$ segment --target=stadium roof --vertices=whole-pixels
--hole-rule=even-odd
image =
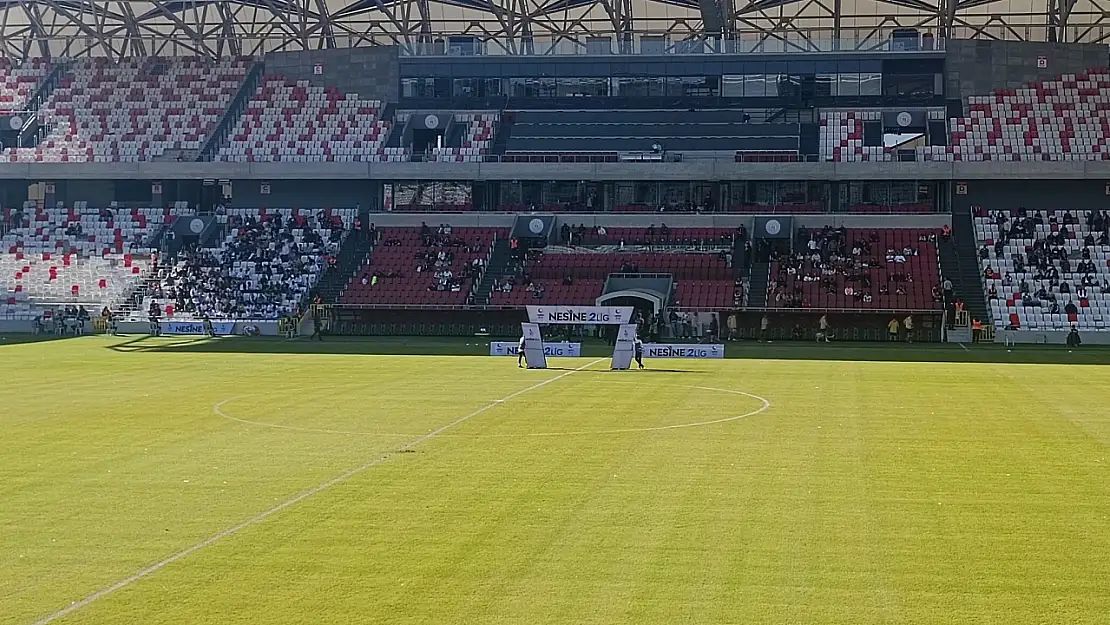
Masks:
[[[0,50],[7,57],[58,56],[201,55],[216,57],[290,50],[390,44],[412,45],[440,38],[468,34],[487,41],[486,53],[512,54],[524,50],[534,53],[578,47],[590,36],[637,39],[644,35],[667,35],[672,42],[719,33],[733,39],[770,41],[802,49],[829,49],[831,40],[847,41],[848,49],[861,42],[885,40],[895,28],[913,27],[938,37],[1081,42],[1101,42],[1110,36],[1110,0],[193,0],[113,1],[59,0],[0,0]],[[529,36],[537,45],[517,45]]]

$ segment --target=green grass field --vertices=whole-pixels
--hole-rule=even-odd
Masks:
[[[0,625],[455,624],[464,625],[885,624],[1098,624],[1110,622],[1110,372],[1108,351],[1029,347],[1013,351],[938,346],[732,345],[728,361],[648,361],[650,371],[608,372],[598,345],[587,358],[557,361],[546,371],[517,370],[514,359],[479,356],[486,348],[477,342],[219,340],[87,338],[25,343],[0,339]]]

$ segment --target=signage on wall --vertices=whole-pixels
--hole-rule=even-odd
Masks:
[[[151,185],[151,189],[152,195],[162,195],[162,186],[161,182],[153,182]]]
[[[51,182],[46,182],[44,190],[45,194],[50,195],[55,194],[55,183]]]
[[[1106,195],[1110,197],[1110,183],[1106,183],[1104,189]]]
[[[260,195],[269,195],[271,192],[271,187],[269,182],[262,182],[260,185]]]
[[[1042,69],[1047,68],[1047,56],[1037,56],[1037,68]]]
[[[956,195],[967,195],[968,191],[967,184],[966,182],[957,182],[955,187],[955,191]]]
[[[313,67],[313,74],[316,75],[322,75],[323,71],[323,69],[322,64],[315,64]]]

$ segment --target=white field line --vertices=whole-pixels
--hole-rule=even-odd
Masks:
[[[31,625],[45,625],[66,616],[145,578],[172,564],[245,529],[261,522],[306,499],[337,485],[386,461],[392,454],[410,449],[436,437],[442,433],[516,397],[543,387],[606,360],[601,358],[580,367],[543,381],[499,399],[493,401],[475,411],[415,439],[360,466],[356,467],[308,489],[262,512],[193,545],[91,594],[53,613],[34,621]]]
[[[443,437],[476,438],[514,438],[582,436],[654,432],[707,426],[739,420],[762,413],[771,407],[771,401],[757,395],[742,391],[700,386],[690,386],[689,388],[706,391],[714,391],[750,397],[761,402],[761,407],[750,412],[727,417],[688,423],[649,427],[621,428],[616,429],[496,434],[444,434]],[[223,410],[223,406],[236,398],[230,398],[213,405],[213,412],[222,418],[247,425],[300,432],[344,435],[348,436],[352,435],[389,438],[410,438],[418,435],[411,433],[395,433],[298,427],[244,419],[229,414]]]

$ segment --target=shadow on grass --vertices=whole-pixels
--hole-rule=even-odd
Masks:
[[[843,343],[817,344],[807,341],[780,341],[772,343],[740,342],[727,344],[726,357],[731,359],[908,362],[1067,364],[1110,365],[1110,346],[1086,346],[1070,352],[1065,346],[1047,345],[1020,345],[1011,350],[996,344],[962,346],[958,344],[924,343]],[[290,340],[273,337],[152,337],[145,335],[118,336],[107,348],[121,353],[223,353],[305,355],[369,355],[488,356],[491,337],[327,337],[322,341],[311,341],[306,338]],[[602,342],[585,339],[582,348],[582,357],[611,357],[612,348]],[[661,359],[644,359],[650,372],[689,373],[681,368],[651,368],[651,362],[659,363]]]
[[[61,341],[78,338],[74,336],[68,335],[62,336],[50,334],[45,334],[35,335],[27,333],[14,333],[0,335],[0,347],[18,345]]]

